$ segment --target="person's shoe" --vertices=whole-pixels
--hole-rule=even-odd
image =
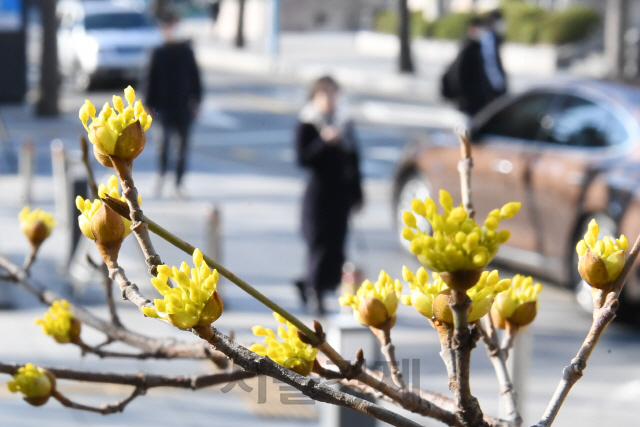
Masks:
[[[303,279],[297,279],[293,282],[298,291],[301,302],[302,300],[302,304],[304,307],[307,303],[307,297],[305,291],[305,284]]]
[[[153,179],[151,186],[150,193],[151,197],[156,199],[161,197],[162,193],[163,177],[160,175],[156,175]]]
[[[175,190],[175,195],[176,199],[180,200],[184,200],[188,199],[188,195],[183,186],[179,185],[176,185]]]
[[[307,301],[306,304],[306,309],[307,313],[313,316],[324,317],[326,313],[325,309],[323,304],[322,295],[318,293],[315,289],[311,288],[306,288],[305,291]]]

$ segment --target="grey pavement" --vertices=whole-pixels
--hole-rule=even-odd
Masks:
[[[301,311],[291,281],[302,273],[305,251],[299,235],[299,202],[306,177],[295,167],[287,133],[304,98],[304,87],[280,75],[275,77],[257,73],[239,78],[235,72],[222,72],[211,66],[204,75],[209,87],[202,114],[194,132],[191,168],[185,183],[189,198],[181,202],[171,197],[171,188],[167,187],[161,199],[148,196],[153,178],[153,148],[151,143],[136,164],[135,180],[141,192],[145,214],[197,246],[206,247],[207,216],[214,205],[222,212],[222,263],[283,306],[308,321],[312,320]],[[200,391],[157,389],[133,402],[123,414],[103,416],[64,409],[56,401],[34,409],[0,386],[0,426],[132,426],[141,424],[199,426],[289,425],[294,426],[319,426],[318,415],[326,411],[322,404],[296,406],[291,419],[281,412],[268,411],[270,399],[279,400],[278,389],[269,394],[266,405],[257,405],[256,396],[235,389],[224,394],[219,387]],[[400,249],[392,228],[390,205],[390,176],[400,148],[409,138],[426,109],[448,111],[429,100],[423,104],[411,100],[410,93],[398,93],[392,99],[381,97],[377,89],[369,96],[354,96],[365,155],[366,210],[355,218],[348,248],[351,259],[364,269],[367,278],[374,279],[381,268],[398,278],[403,264],[417,269],[417,261]],[[575,386],[554,426],[636,426],[640,396],[639,332],[614,324],[607,330],[590,361],[584,378]],[[532,425],[543,411],[560,378],[562,369],[573,358],[589,327],[590,317],[581,311],[569,293],[548,284],[540,296],[540,314],[521,342],[524,377],[524,425]],[[209,364],[191,361],[128,361],[100,360],[92,356],[82,358],[75,347],[55,344],[31,322],[46,310],[25,292],[2,283],[0,299],[15,301],[17,309],[0,312],[2,324],[0,358],[7,362],[29,362],[82,369],[127,372],[145,371],[179,376],[211,371]],[[31,105],[0,106],[0,112],[14,142],[32,136],[38,147],[37,174],[34,180],[32,206],[56,210],[48,153],[50,140],[58,137],[71,150],[81,129],[76,113],[85,96],[64,89],[63,113],[58,119],[34,119]],[[437,333],[411,307],[401,307],[393,338],[400,358],[419,360],[419,386],[448,394],[445,372],[439,358]],[[99,286],[93,283],[74,295],[62,264],[68,236],[62,225],[43,246],[40,257],[32,272],[33,278],[103,316],[107,316]],[[227,281],[219,284],[227,309],[216,325],[223,331],[233,330],[239,342],[254,343],[250,328],[256,324],[275,328],[270,312]],[[17,216],[22,207],[17,176],[0,173],[0,252],[20,263],[28,247],[19,230]],[[497,414],[499,390],[484,349],[480,347],[473,353],[472,388],[488,414]],[[113,402],[126,396],[126,388],[62,382],[60,389],[82,402],[97,404]],[[189,341],[191,336],[142,316],[130,303],[117,302],[126,326],[154,336],[171,336]],[[130,236],[123,247],[120,259],[129,276],[149,298],[154,296],[138,247]],[[176,265],[189,258],[164,242],[153,240],[165,263]],[[332,314],[325,324],[342,322],[335,296],[327,300]],[[100,334],[85,327],[82,337],[97,344]],[[109,91],[89,94],[96,102],[110,98]],[[211,54],[226,55],[224,48],[210,45]],[[405,413],[428,427],[439,424]],[[109,171],[98,169],[99,179],[104,181]]]

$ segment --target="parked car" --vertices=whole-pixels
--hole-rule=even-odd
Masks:
[[[148,61],[151,50],[162,43],[162,36],[155,22],[136,7],[134,2],[129,3],[104,1],[61,1],[56,9],[60,25],[57,35],[58,39],[59,61],[62,74],[72,78],[76,87],[80,89],[87,89],[100,81],[117,78],[121,79],[136,80],[141,74]]]
[[[473,159],[472,180],[472,199],[478,218],[484,218],[490,210],[511,201],[523,202],[519,214],[507,221],[513,237],[498,251],[496,262],[549,279],[575,290],[579,302],[586,306],[592,304],[588,287],[577,274],[576,244],[582,237],[590,220],[595,217],[600,227],[600,236],[626,234],[631,246],[640,232],[640,89],[604,81],[583,80],[554,86],[536,88],[511,98],[502,98],[489,105],[470,121],[470,135]],[[393,200],[399,234],[403,228],[402,213],[408,209],[413,198],[437,197],[438,189],[446,189],[460,202],[459,174],[457,168],[460,152],[458,137],[452,132],[434,132],[408,145],[398,165],[394,180]],[[640,318],[640,269],[636,267],[629,276],[621,300],[619,317]]]

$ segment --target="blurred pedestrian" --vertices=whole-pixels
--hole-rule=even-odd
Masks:
[[[342,268],[345,259],[344,250],[349,215],[354,210],[358,210],[362,207],[363,199],[357,142],[354,132],[353,123],[343,103],[338,102],[339,86],[333,78],[326,76],[318,79],[312,86],[309,97],[309,101],[300,112],[296,132],[296,151],[299,165],[309,170],[310,174],[303,200],[302,213],[302,232],[307,245],[308,256],[306,276],[304,280],[297,283],[310,312],[320,315],[324,314],[323,295],[326,291],[333,290],[340,284]]]
[[[457,75],[459,92],[458,99],[458,108],[462,111],[472,116],[485,106],[492,98],[493,90],[491,87],[485,70],[482,49],[480,41],[483,34],[486,31],[480,18],[472,18],[467,26],[466,36],[457,61]]]
[[[158,175],[155,179],[153,187],[154,196],[160,196],[164,177],[167,167],[170,146],[173,138],[177,137],[177,149],[175,179],[175,191],[178,198],[185,198],[182,180],[186,166],[186,159],[188,152],[189,133],[192,122],[197,115],[202,96],[200,73],[190,41],[177,39],[175,32],[179,17],[174,11],[168,11],[161,18],[161,23],[164,39],[164,44],[153,51],[148,72],[146,91],[146,104],[160,124],[162,129],[158,152]]]
[[[506,93],[507,87],[506,75],[503,66],[500,53],[500,47],[504,39],[505,25],[502,14],[499,10],[494,10],[485,17],[485,27],[480,36],[480,41],[484,70],[491,89],[487,103],[500,96]]]

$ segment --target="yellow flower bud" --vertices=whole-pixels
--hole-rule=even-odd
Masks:
[[[533,279],[530,277],[525,277],[517,274],[511,281],[510,286],[503,292],[496,296],[495,302],[492,308],[492,317],[498,328],[505,329],[508,323],[516,327],[526,326],[536,318],[538,304],[537,297],[542,288],[541,283],[532,284]]]
[[[354,311],[354,316],[362,325],[377,328],[384,328],[391,327],[395,320],[395,316],[400,297],[401,285],[399,281],[395,281],[385,272],[382,270],[375,285],[368,280],[361,285],[355,295],[350,294],[346,294],[339,300],[341,305],[350,305]]]
[[[444,210],[444,215],[438,214],[434,201],[429,198],[422,202],[415,199],[412,203],[412,209],[415,214],[423,216],[428,220],[431,226],[431,230],[419,230],[415,216],[410,212],[404,212],[403,217],[405,224],[409,227],[409,231],[403,231],[403,237],[410,241],[410,250],[426,268],[438,272],[452,272],[460,270],[472,270],[483,268],[495,257],[500,244],[504,243],[510,238],[510,232],[506,230],[497,231],[501,220],[505,218],[512,218],[520,208],[520,203],[508,203],[500,210],[494,209],[488,216],[484,222],[484,226],[480,227],[473,219],[469,218],[462,205],[455,207],[450,194],[443,190],[440,193],[440,202]]]
[[[73,313],[70,308],[69,303],[65,300],[59,301],[54,301],[45,315],[43,319],[37,318],[33,323],[40,325],[44,333],[53,337],[55,341],[62,344],[74,341],[79,337],[81,329],[81,322],[75,318]]]
[[[253,331],[256,336],[264,336],[264,342],[267,346],[260,344],[253,344],[249,349],[257,354],[261,356],[267,356],[277,363],[301,375],[306,376],[310,373],[313,368],[318,349],[314,348],[300,340],[297,328],[292,324],[274,312],[274,316],[279,323],[283,323],[287,328],[279,326],[277,335],[271,330],[260,326],[254,326]],[[278,341],[277,336],[279,337],[284,341]]]
[[[25,400],[34,406],[40,406],[45,404],[55,389],[56,381],[52,373],[45,369],[37,367],[29,363],[18,369],[17,373],[13,375],[13,380],[7,383],[8,390],[13,393],[20,392],[25,396]]]
[[[129,86],[125,91],[125,97],[130,105],[125,108],[122,99],[118,96],[113,96],[114,110],[106,102],[99,115],[95,118],[95,108],[88,99],[79,111],[79,117],[89,135],[89,140],[94,146],[96,157],[104,166],[112,166],[107,156],[113,156],[126,161],[134,160],[142,151],[146,143],[146,136],[144,132],[151,123],[151,119],[145,111],[140,101],[135,102],[135,91]],[[88,125],[89,117],[93,121]]]
[[[191,269],[183,262],[180,269],[176,267],[171,268],[165,265],[158,266],[158,277],[150,279],[153,285],[164,298],[154,300],[155,310],[148,308],[142,311],[148,317],[157,317],[166,319],[175,326],[181,329],[188,329],[198,326],[202,327],[208,326],[221,316],[223,309],[223,302],[217,290],[217,282],[219,278],[217,270],[211,270],[206,263],[200,250],[196,249],[192,256],[195,268]],[[168,286],[167,282],[170,277],[176,282],[177,286],[172,288]]]
[[[39,208],[32,211],[26,205],[19,214],[20,225],[21,229],[34,249],[37,250],[44,240],[51,234],[53,227],[55,227],[56,223],[51,214],[40,209]]]
[[[614,242],[607,236],[602,240],[597,240],[599,232],[599,226],[595,220],[591,220],[588,226],[588,230],[583,239],[576,246],[576,251],[580,257],[578,265],[578,270],[582,279],[592,287],[602,289],[607,287],[609,283],[617,279],[625,265],[625,252],[628,248],[628,242],[624,234]]]

